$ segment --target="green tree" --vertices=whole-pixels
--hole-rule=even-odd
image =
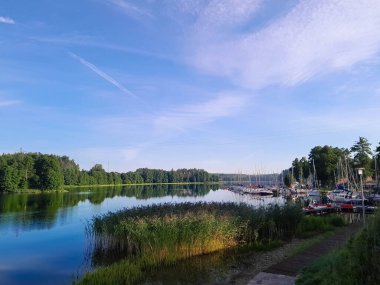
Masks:
[[[18,188],[18,181],[16,171],[16,169],[11,166],[7,165],[2,165],[4,166],[0,166],[0,192],[9,191],[16,191]]]
[[[99,185],[104,184],[108,184],[108,179],[106,171],[104,170],[102,165],[100,164],[96,164],[90,169],[89,174],[93,179],[91,184],[97,184]],[[91,182],[91,179],[90,180]]]
[[[371,160],[372,154],[371,145],[366,138],[362,137],[359,137],[359,140],[355,142],[355,144],[351,147],[350,151],[353,156],[353,163],[355,168],[356,168],[360,167],[365,168],[364,173],[364,177],[367,177],[372,175],[371,166]]]
[[[81,185],[90,185],[90,177],[87,171],[83,170],[81,171],[80,172],[78,178],[78,184]]]
[[[72,160],[67,156],[63,156],[61,157],[57,157],[59,160],[63,171],[64,179],[64,184],[67,185],[77,185],[78,183],[79,178],[80,174],[79,166]]]
[[[136,172],[138,174],[143,178],[145,184],[146,183],[153,183],[154,181],[154,174],[152,169],[144,168],[139,168],[141,169],[137,169]]]
[[[335,180],[334,173],[337,164],[340,158],[344,156],[345,150],[340,148],[324,145],[326,146],[317,146],[313,148],[310,152],[309,157],[309,161],[314,161],[316,172],[317,179],[320,181],[322,186],[329,187],[335,185]]]
[[[171,183],[177,182],[177,178],[176,173],[172,168],[168,173],[168,182]]]
[[[35,163],[36,174],[38,178],[38,188],[42,190],[56,190],[60,189],[63,185],[64,181],[63,176],[62,169],[61,169],[59,161],[54,157],[46,155],[41,155]]]

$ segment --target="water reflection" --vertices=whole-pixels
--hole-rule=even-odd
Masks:
[[[86,254],[87,250],[85,232],[85,226],[94,216],[116,211],[126,207],[145,206],[160,203],[202,202],[244,202],[258,207],[273,203],[283,203],[283,198],[275,198],[255,199],[249,196],[218,189],[220,185],[162,185],[156,186],[105,187],[77,188],[64,193],[24,194],[4,194],[0,196],[0,285],[6,285],[23,284],[28,285],[55,284],[70,284],[74,275],[81,274],[89,269]],[[204,269],[209,262],[200,261],[199,270],[201,276]]]
[[[203,196],[209,193],[212,188],[218,188],[214,185],[142,185],[138,186],[120,186],[104,187],[76,188],[72,189],[68,192],[58,192],[35,194],[4,194],[0,195],[0,229],[4,223],[9,224],[10,219],[9,215],[12,215],[12,228],[17,232],[22,230],[41,229],[49,229],[54,226],[57,220],[61,221],[65,219],[66,215],[70,213],[69,209],[60,212],[60,217],[57,216],[60,209],[69,208],[76,206],[81,202],[89,201],[91,204],[100,205],[107,198],[112,198],[117,196],[124,197],[134,197],[137,199],[145,199],[168,196],[191,197]]]

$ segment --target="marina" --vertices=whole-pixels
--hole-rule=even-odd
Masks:
[[[372,193],[372,194],[367,193],[363,200],[360,193],[356,191],[339,190],[325,191],[321,191],[313,189],[298,189],[282,187],[269,187],[249,185],[250,186],[236,185],[230,185],[224,189],[240,195],[244,195],[249,196],[253,199],[263,199],[270,197],[282,197],[285,199],[291,199],[294,201],[298,201],[305,206],[303,206],[303,212],[308,215],[321,215],[330,213],[345,212],[352,212],[356,213],[363,212],[363,208],[366,214],[374,213],[377,209],[380,202],[380,197],[376,194]],[[362,203],[364,203],[364,209],[362,204]]]

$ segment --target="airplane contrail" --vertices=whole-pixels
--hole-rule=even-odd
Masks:
[[[130,91],[121,84],[116,80],[109,75],[98,68],[98,67],[79,56],[69,51],[69,55],[80,62],[83,65],[91,70],[99,76],[116,87],[121,91],[126,94],[135,98],[137,98],[137,96]]]

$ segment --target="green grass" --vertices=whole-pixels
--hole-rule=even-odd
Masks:
[[[301,238],[305,238],[317,235],[318,234],[333,230],[335,226],[336,227],[345,226],[345,221],[341,216],[335,215],[331,215],[327,216],[305,216],[302,220],[298,227],[296,232],[296,236]]]
[[[296,284],[300,285],[317,284],[340,284],[349,285],[364,284],[371,285],[380,284],[380,211],[371,219],[369,219],[365,229],[350,241],[347,245],[319,259],[310,266],[303,270],[299,278],[297,279]]]
[[[327,216],[305,216],[301,221],[296,231],[296,237],[301,238],[306,240],[302,242],[296,247],[290,251],[289,256],[292,256],[302,252],[314,245],[333,235],[335,228],[338,227],[345,226],[346,224],[343,217],[336,215],[329,215]]]
[[[139,280],[145,271],[171,264],[183,259],[226,249],[250,247],[262,250],[268,250],[281,244],[280,240],[290,240],[294,235],[297,227],[303,216],[299,206],[288,204],[282,207],[276,206],[270,206],[266,208],[255,209],[245,204],[223,203],[184,203],[175,205],[171,204],[156,205],[125,210],[94,218],[88,229],[88,236],[93,241],[92,260],[94,265],[102,265],[114,262],[111,266],[98,268],[95,272],[86,274],[77,284],[134,284]],[[130,278],[126,282],[127,274]],[[129,269],[132,273],[128,274]]]

